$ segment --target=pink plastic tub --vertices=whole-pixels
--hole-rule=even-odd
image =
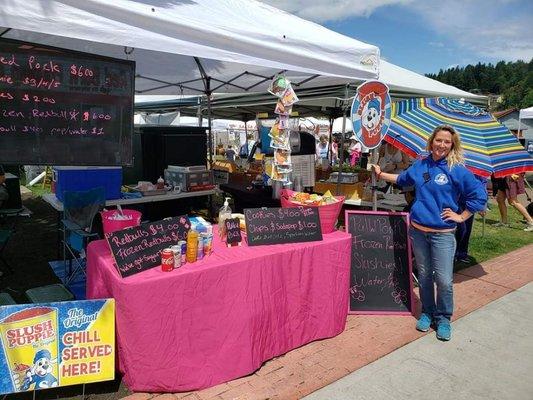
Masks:
[[[142,214],[141,212],[134,210],[127,209],[123,209],[123,214],[129,219],[115,219],[114,217],[119,214],[118,210],[101,211],[101,214],[104,234],[110,233],[127,228],[136,226],[140,225]]]

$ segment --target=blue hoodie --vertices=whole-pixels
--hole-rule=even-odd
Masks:
[[[483,186],[464,165],[455,165],[450,171],[446,158],[436,161],[430,156],[417,161],[409,168],[399,175],[396,183],[400,186],[415,186],[416,197],[410,212],[410,218],[415,222],[426,227],[437,229],[448,229],[456,227],[456,222],[443,220],[440,214],[446,208],[450,208],[453,212],[461,213],[464,206],[472,213],[478,212],[484,209],[487,201],[487,194]]]

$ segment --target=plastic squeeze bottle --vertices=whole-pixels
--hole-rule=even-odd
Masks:
[[[160,176],[157,181],[156,186],[157,189],[164,189],[164,183],[165,185],[164,179]]]
[[[221,238],[223,238],[225,234],[225,228],[224,221],[229,218],[231,218],[232,209],[229,206],[228,200],[231,198],[227,197],[226,196],[223,206],[220,208],[218,216],[218,224],[219,234]]]

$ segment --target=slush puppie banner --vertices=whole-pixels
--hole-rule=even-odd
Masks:
[[[5,306],[0,307],[0,394],[37,390],[55,387],[110,380],[115,378],[115,299],[94,300]]]

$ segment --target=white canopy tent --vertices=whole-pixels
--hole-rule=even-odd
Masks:
[[[528,107],[530,108],[522,109],[519,112],[519,119],[533,119],[533,107]]]
[[[400,100],[411,97],[443,97],[462,98],[472,103],[483,107],[487,105],[487,97],[473,94],[413,72],[382,60],[380,64],[380,80],[388,85],[393,100]],[[328,86],[309,87],[294,85],[295,89],[300,100],[295,107],[300,116],[320,116],[331,117],[340,115],[339,110],[348,106],[353,98],[356,88],[363,80],[354,79],[351,83],[346,83],[346,79],[330,77]],[[215,115],[220,118],[241,119],[246,120],[253,119],[257,113],[272,113],[277,99],[265,91],[261,93],[248,93],[234,94],[214,93],[211,99],[211,108]],[[198,98],[194,105],[188,104],[190,99],[186,96],[167,97],[144,95],[137,95],[135,99],[136,109],[146,111],[153,110],[157,112],[173,110],[180,107],[186,115],[198,114],[198,106],[200,106],[200,115],[205,114],[207,110],[205,99]],[[319,79],[314,81],[319,84]]]
[[[302,87],[330,84],[331,77],[342,77],[344,82],[378,77],[379,52],[378,48],[334,32],[316,24],[253,0],[198,0],[192,1],[170,0],[3,0],[0,10],[0,35],[4,37],[136,61],[135,93],[160,94],[207,93],[241,93],[248,90],[265,91],[273,75],[283,70],[292,82],[299,82]]]
[[[519,133],[522,129],[522,120],[527,119],[533,119],[533,107],[528,107],[530,108],[521,109],[519,112],[518,127],[518,131]],[[532,135],[531,138],[528,131],[526,135],[523,136],[527,136],[527,139],[533,139]],[[524,128],[527,129],[527,128],[528,127]]]
[[[298,88],[327,86],[333,81],[351,82],[355,79],[377,78],[379,69],[379,49],[375,46],[358,41],[254,0],[198,0],[192,1],[172,0],[30,0],[4,0],[0,9],[0,37],[75,50],[111,57],[136,61],[135,92],[163,95],[206,94],[207,104],[209,148],[212,149],[210,102],[212,93],[241,93],[249,90],[265,92],[275,74],[284,73]]]

